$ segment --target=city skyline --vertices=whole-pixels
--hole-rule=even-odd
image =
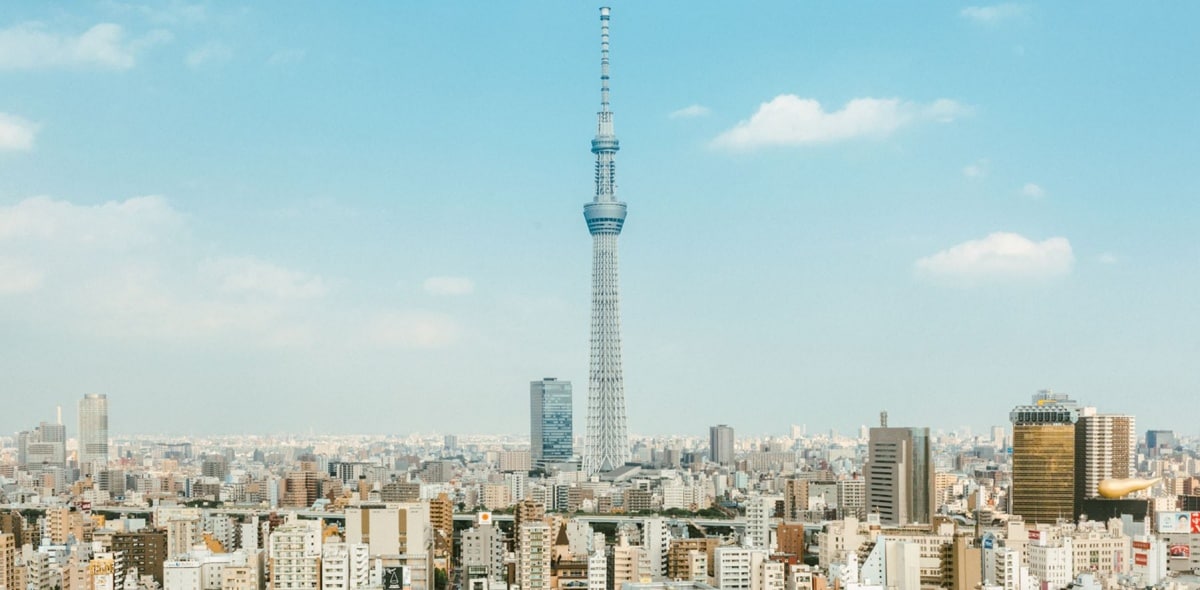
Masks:
[[[526,432],[525,384],[546,374],[581,384],[587,374],[588,280],[578,206],[590,192],[585,138],[593,124],[596,5],[517,5],[492,12],[413,3],[349,12],[326,6],[286,16],[265,7],[96,3],[63,8],[17,1],[0,22],[0,351],[1,433],[27,430],[88,393],[107,393],[113,407],[110,432]],[[850,432],[888,409],[896,423],[949,429],[1004,424],[1010,408],[1047,386],[1109,413],[1136,415],[1138,427],[1192,434],[1168,404],[1140,404],[1140,398],[1187,399],[1200,384],[1191,367],[1200,320],[1189,295],[1200,289],[1197,181],[1188,174],[1196,148],[1198,83],[1175,69],[1200,51],[1188,28],[1197,7],[1150,11],[1104,3],[1087,12],[1035,3],[880,7],[865,15],[846,7],[776,6],[747,15],[713,3],[615,4],[614,107],[622,116],[622,189],[636,195],[636,221],[624,230],[623,346],[630,434],[695,433],[722,422],[742,433],[785,432],[789,424]],[[584,396],[575,396],[577,421],[585,416]]]

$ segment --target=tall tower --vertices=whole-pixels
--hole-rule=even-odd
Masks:
[[[630,456],[626,424],[621,353],[618,272],[618,238],[626,216],[626,205],[615,198],[615,156],[620,146],[614,132],[612,113],[609,107],[609,28],[610,8],[604,6],[601,10],[601,109],[598,113],[598,128],[590,150],[596,155],[594,200],[584,206],[584,216],[593,239],[592,302],[586,448],[584,456],[584,469],[588,474],[610,471],[624,465]]]
[[[108,409],[107,398],[105,394],[87,394],[79,403],[79,439],[78,462],[82,473],[89,475],[97,475],[99,470],[105,469],[108,461]]]

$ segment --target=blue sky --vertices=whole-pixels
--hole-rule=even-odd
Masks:
[[[582,3],[526,2],[488,6],[459,3],[112,3],[6,3],[0,22],[0,432],[27,428],[90,391],[109,394],[114,430],[125,432],[524,432],[529,380],[552,375],[575,383],[578,435],[584,424],[591,244],[580,212],[592,194],[590,141],[598,102],[598,10]],[[1197,6],[1132,5],[756,3],[754,11],[714,2],[615,2],[612,23],[613,106],[619,139],[618,194],[630,207],[620,247],[626,391],[632,433],[697,432],[722,421],[745,433],[782,433],[792,423],[848,431],[889,409],[892,423],[949,428],[1003,424],[1011,407],[1047,386],[1107,411],[1136,413],[1140,426],[1195,431],[1176,409],[1198,389],[1200,155]]]

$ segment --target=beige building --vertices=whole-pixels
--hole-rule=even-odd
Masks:
[[[551,590],[551,557],[553,538],[551,527],[544,521],[527,521],[521,523],[518,536],[519,540],[517,555],[517,580],[521,590]]]

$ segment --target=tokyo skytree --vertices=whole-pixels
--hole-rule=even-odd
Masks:
[[[626,215],[626,204],[617,200],[615,190],[615,156],[620,146],[614,132],[612,113],[609,107],[609,27],[610,9],[604,6],[601,10],[601,108],[598,114],[597,132],[590,149],[596,155],[595,174],[595,198],[584,206],[584,214],[593,242],[592,299],[587,424],[587,436],[583,467],[587,474],[610,471],[624,465],[631,458],[627,434],[621,352],[618,271],[618,240]]]

